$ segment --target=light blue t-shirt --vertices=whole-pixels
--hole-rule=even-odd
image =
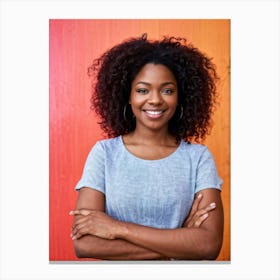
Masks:
[[[189,144],[184,141],[182,141],[176,150],[169,156],[158,160],[146,160],[138,158],[127,150],[124,144],[121,136],[115,138],[103,140],[96,143],[90,152],[85,164],[82,176],[75,188],[77,190],[83,187],[87,187],[95,189],[105,194],[106,208],[106,213],[112,217],[121,221],[130,222],[157,228],[177,228],[182,226],[191,208],[194,198],[195,193],[203,189],[210,188],[221,190],[222,180],[219,178],[214,160],[210,152],[206,146],[198,144]]]

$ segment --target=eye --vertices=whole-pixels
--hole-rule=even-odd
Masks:
[[[175,90],[170,88],[164,88],[163,90],[162,88],[162,93],[166,95],[170,95],[175,92]]]
[[[140,94],[147,94],[148,92],[148,90],[144,88],[140,88],[136,89],[136,92]]]

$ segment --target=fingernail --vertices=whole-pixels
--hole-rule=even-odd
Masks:
[[[201,192],[198,196],[198,198],[201,198],[202,196]]]
[[[74,236],[73,235],[72,240],[75,240],[77,238]]]
[[[214,202],[210,204],[211,207],[215,207],[216,205],[216,203]]]
[[[71,211],[70,210],[69,215],[73,215],[73,211]]]

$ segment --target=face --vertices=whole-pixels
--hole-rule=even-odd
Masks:
[[[132,83],[130,98],[130,102],[132,110],[136,118],[136,129],[143,127],[154,130],[164,129],[167,131],[169,121],[175,113],[178,102],[178,93],[176,80],[173,74],[166,66],[159,64],[147,63],[140,71],[135,78]]]

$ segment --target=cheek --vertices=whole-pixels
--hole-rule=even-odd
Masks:
[[[143,104],[136,99],[137,98],[134,98],[130,99],[130,105],[132,110],[134,114],[138,114],[137,113],[141,107],[141,104]]]
[[[169,106],[170,107],[175,107],[176,108],[178,104],[178,98],[176,97],[173,98],[166,101],[166,102]]]
[[[129,100],[132,107],[138,107],[142,106],[145,102],[145,98],[142,97],[144,96],[138,95],[134,96],[136,95],[132,96],[131,96]]]

